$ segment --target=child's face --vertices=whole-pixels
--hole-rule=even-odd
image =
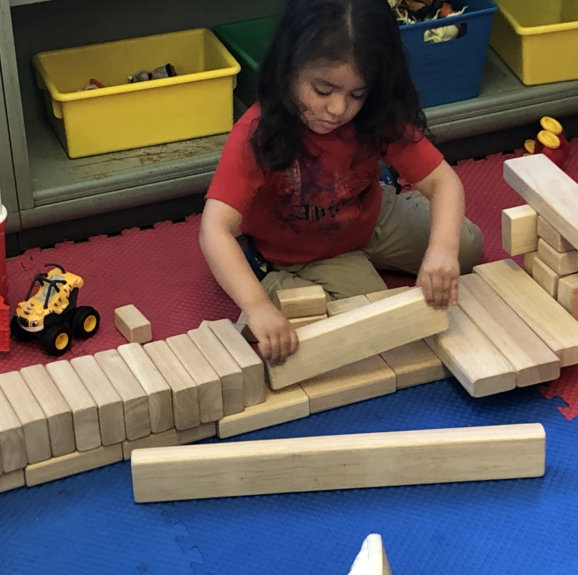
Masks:
[[[295,95],[301,110],[301,118],[310,130],[318,134],[327,134],[352,120],[362,107],[367,95],[367,90],[365,82],[356,69],[351,63],[320,59],[308,63],[301,70],[297,76],[294,87]]]

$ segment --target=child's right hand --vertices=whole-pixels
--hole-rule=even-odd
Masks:
[[[270,303],[270,305],[262,306],[250,312],[246,312],[249,327],[257,340],[261,355],[273,366],[283,364],[289,356],[297,351],[298,345],[298,340],[297,335],[293,326],[280,310]]]

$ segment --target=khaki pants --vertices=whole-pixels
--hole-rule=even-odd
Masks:
[[[279,289],[320,285],[325,289],[329,299],[338,299],[385,289],[386,285],[378,271],[399,271],[417,275],[428,244],[430,231],[430,217],[429,200],[416,191],[396,195],[394,187],[384,186],[382,194],[382,209],[371,239],[364,248],[331,258],[310,263],[275,267],[261,282],[270,297]],[[466,218],[462,228],[459,257],[461,274],[469,273],[480,260],[483,246],[483,238],[478,227]]]

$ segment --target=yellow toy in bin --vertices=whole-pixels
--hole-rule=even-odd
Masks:
[[[210,29],[195,29],[39,53],[32,58],[39,86],[44,92],[49,120],[70,158],[76,158],[229,132],[233,124],[233,89],[240,66]],[[178,75],[143,82],[129,83],[129,76],[139,70],[152,70],[163,62],[170,62]],[[87,90],[83,89],[94,77],[104,87]]]

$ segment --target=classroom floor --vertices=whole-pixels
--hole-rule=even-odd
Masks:
[[[18,489],[0,494],[0,575],[113,574],[192,575],[271,575],[346,574],[365,537],[373,531],[381,534],[394,575],[552,575],[578,573],[576,538],[578,534],[578,408],[578,367],[569,367],[557,382],[513,391],[482,399],[472,399],[452,377],[240,436],[226,441],[537,422],[544,424],[547,436],[547,464],[544,478],[331,491],[146,504],[133,503],[130,462],[123,462],[35,487]],[[112,348],[125,342],[112,325],[113,308],[132,302],[151,319],[155,340],[188,331],[205,319],[236,318],[239,309],[217,287],[201,257],[196,240],[199,216],[192,216],[179,223],[163,222],[148,230],[131,229],[119,236],[90,238],[87,242],[60,244],[49,250],[31,250],[8,262],[9,302],[21,300],[31,279],[44,263],[57,262],[85,278],[81,301],[98,309],[104,319],[96,338],[75,344],[65,359]],[[501,179],[502,154],[461,162],[456,167],[468,192],[468,216],[480,225],[485,236],[484,261],[506,258],[499,234],[501,209],[524,203]],[[51,360],[33,345],[15,344],[9,353],[0,354],[0,373]],[[568,173],[578,178],[578,140],[574,140]],[[392,287],[413,281],[411,277],[393,276],[387,279]]]

